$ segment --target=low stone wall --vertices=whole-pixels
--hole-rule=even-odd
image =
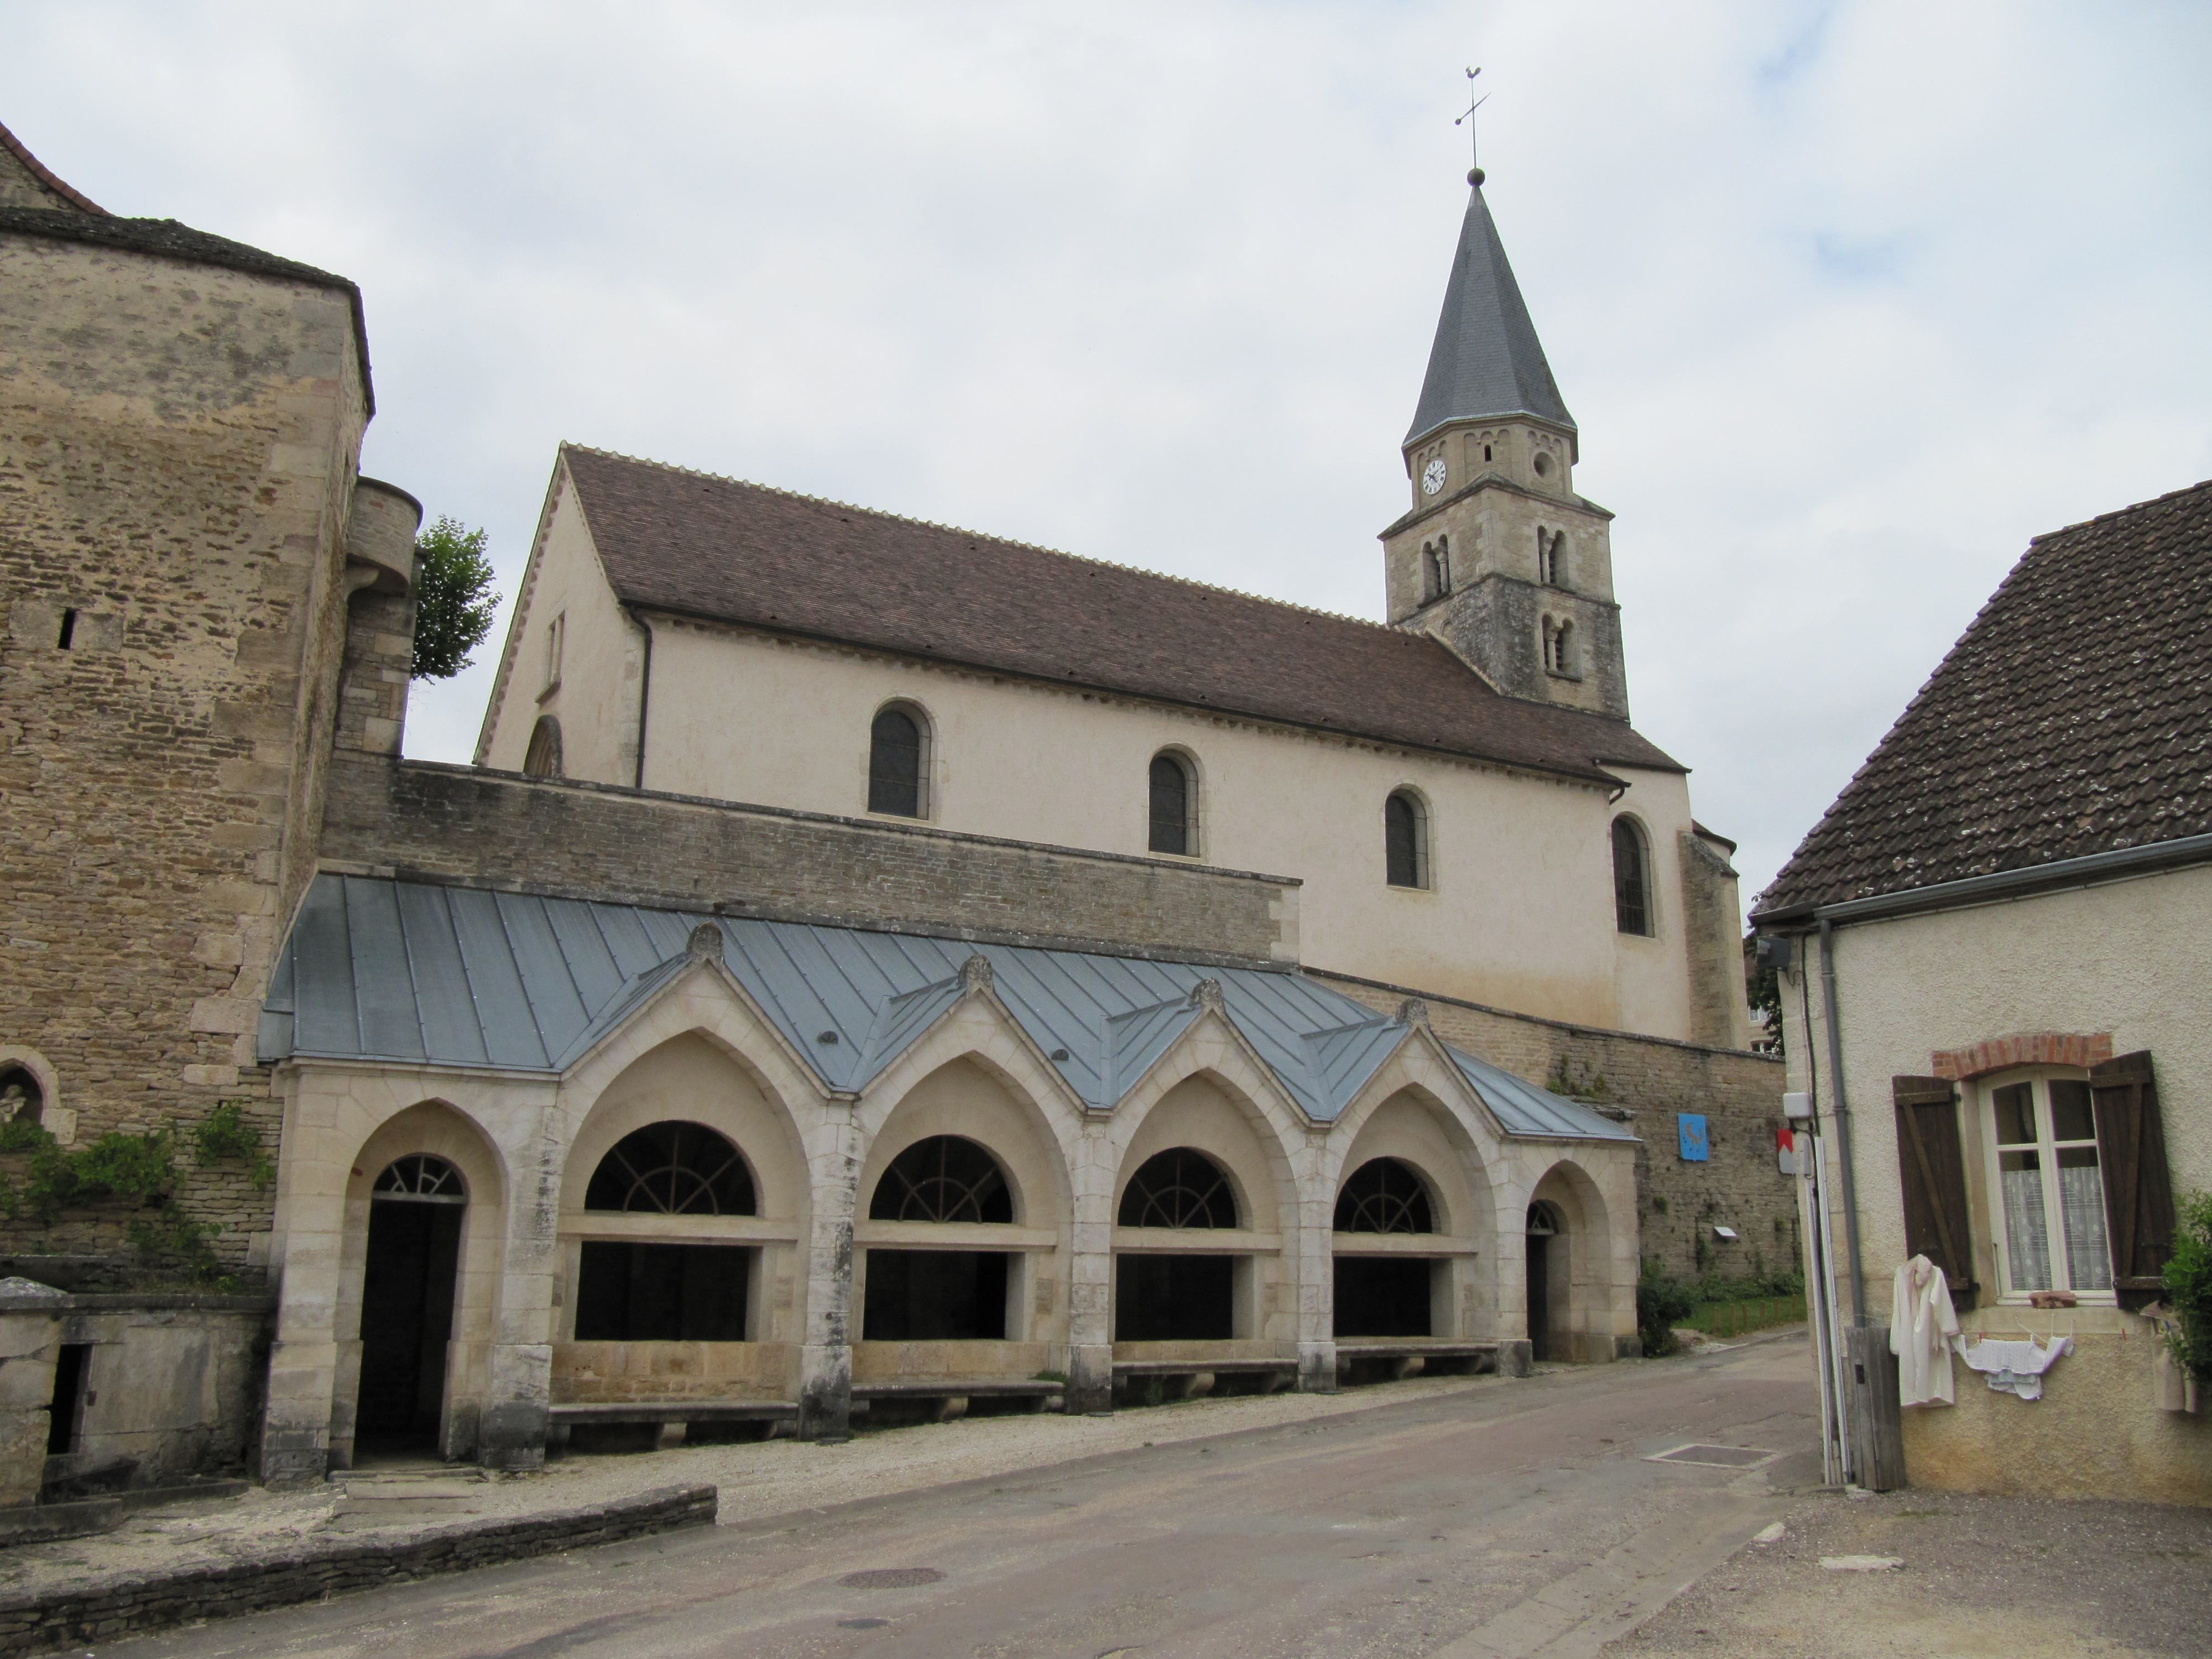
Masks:
[[[795,1345],[788,1343],[641,1341],[574,1341],[552,1345],[550,1397],[555,1405],[603,1405],[690,1401],[738,1402],[795,1400],[799,1359]]]
[[[1410,995],[1426,1000],[1431,1027],[1444,1041],[1540,1086],[1559,1087],[1620,1119],[1640,1137],[1636,1169],[1641,1255],[1677,1276],[1749,1276],[1790,1270],[1799,1263],[1798,1218],[1793,1180],[1780,1172],[1776,1153],[1784,1079],[1783,1062],[1771,1056],[1570,1024],[1309,969],[1309,975],[1386,1012]],[[1695,1113],[1706,1118],[1710,1159],[1693,1163],[1679,1156],[1676,1114]],[[1715,1225],[1732,1227],[1740,1237],[1734,1243],[1714,1237]]]
[[[859,927],[899,925],[975,941],[1097,948],[1237,965],[1288,964],[1297,959],[1297,881],[1109,854],[1085,853],[951,832],[417,762],[343,754],[333,763],[323,847],[325,867],[755,915]]]
[[[465,1522],[432,1528],[400,1539],[361,1534],[278,1547],[257,1559],[210,1564],[150,1575],[121,1571],[101,1574],[58,1595],[0,1594],[0,1656],[111,1641],[134,1632],[312,1601],[336,1595],[714,1522],[719,1501],[716,1487],[701,1486],[657,1489],[599,1507],[568,1510],[514,1520]]]

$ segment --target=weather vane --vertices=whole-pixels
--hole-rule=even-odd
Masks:
[[[1488,93],[1474,99],[1468,109],[1455,119],[1455,125],[1464,125],[1468,127],[1470,140],[1470,159],[1473,165],[1469,182],[1480,184],[1479,147],[1474,118],[1476,112],[1487,99]],[[1480,66],[1466,70],[1466,76],[1471,84],[1481,72]]]

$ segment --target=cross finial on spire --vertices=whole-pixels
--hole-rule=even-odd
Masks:
[[[1468,177],[1470,185],[1480,186],[1485,176],[1479,165],[1478,140],[1474,117],[1489,94],[1474,98],[1468,109],[1455,120],[1455,125],[1467,125],[1469,133],[1471,168]],[[1466,70],[1467,78],[1471,84],[1482,71],[1480,66]]]

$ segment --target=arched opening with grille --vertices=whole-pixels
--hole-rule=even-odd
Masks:
[[[1006,1340],[1011,1254],[1006,1251],[871,1247],[866,1252],[862,1334],[868,1341]],[[1013,1194],[1002,1165],[984,1146],[963,1136],[939,1135],[920,1139],[895,1156],[875,1186],[867,1213],[871,1221],[917,1223],[950,1226],[1012,1224]]]
[[[0,1122],[20,1121],[31,1124],[42,1124],[46,1096],[39,1079],[28,1067],[18,1065],[0,1064]]]
[[[1449,1289],[1448,1266],[1443,1260],[1401,1254],[1339,1253],[1333,1263],[1334,1334],[1340,1338],[1423,1338],[1434,1334],[1436,1299]],[[1342,1184],[1335,1207],[1332,1231],[1340,1235],[1428,1236],[1435,1231],[1435,1210],[1426,1181],[1411,1166],[1396,1158],[1378,1157],[1364,1161]]]
[[[928,774],[929,726],[921,711],[912,704],[901,702],[884,706],[874,717],[871,726],[867,808],[868,811],[917,819],[928,816]]]
[[[1236,1324],[1237,1280],[1243,1259],[1229,1254],[1123,1250],[1115,1254],[1115,1340],[1124,1342],[1215,1340],[1232,1338]],[[1115,1218],[1121,1228],[1195,1231],[1234,1230],[1243,1224],[1237,1194],[1224,1166],[1202,1152],[1185,1146],[1167,1149],[1146,1159],[1125,1185]]]

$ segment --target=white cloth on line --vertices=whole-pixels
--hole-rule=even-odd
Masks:
[[[1898,1358],[1899,1401],[1902,1407],[1954,1403],[1950,1343],[1960,1329],[1942,1270],[1921,1254],[1899,1267],[1894,1274],[1889,1347]]]
[[[2013,1393],[2024,1401],[2034,1401],[2041,1396],[2044,1373],[2060,1358],[2071,1352],[2075,1340],[2069,1336],[2056,1338],[2047,1348],[2032,1340],[1993,1340],[1986,1339],[1961,1349],[1961,1356],[1970,1369],[1990,1374],[1989,1388],[1996,1391]]]

